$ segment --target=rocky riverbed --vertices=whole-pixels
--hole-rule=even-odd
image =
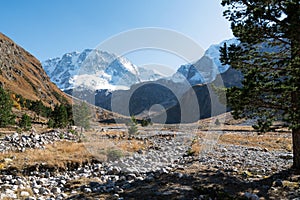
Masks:
[[[79,138],[78,135],[72,133],[67,131],[54,130],[52,131],[46,132],[42,134],[38,134],[34,132],[33,132],[29,134],[21,133],[23,134],[15,133],[10,135],[6,135],[5,137],[0,139],[0,152],[18,151],[23,152],[27,149],[30,148],[36,149],[40,148],[44,148],[45,145],[54,143],[54,142],[63,140],[66,141],[78,141]]]
[[[185,134],[179,133],[174,137],[163,137],[161,133],[159,137],[152,134],[141,136],[141,140],[146,138],[153,144],[146,149],[116,160],[104,162],[95,161],[64,171],[52,170],[47,168],[29,171],[24,174],[2,169],[0,177],[0,199],[54,199],[143,199],[227,199],[239,198],[250,199],[297,199],[300,195],[299,185],[300,177],[291,174],[289,169],[292,163],[292,154],[282,150],[270,150],[262,148],[226,144],[216,144],[208,151],[203,151],[198,155],[191,155],[187,153],[195,136],[190,133]],[[53,132],[42,135],[20,135],[15,134],[5,137],[1,141],[1,150],[6,151],[13,150],[24,151],[28,148],[42,148],[44,144],[64,139],[76,142],[76,137],[71,134],[62,132]]]

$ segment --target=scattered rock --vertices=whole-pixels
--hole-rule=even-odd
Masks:
[[[26,191],[21,191],[20,196],[23,197],[29,197],[30,195],[30,193]]]
[[[282,187],[283,185],[283,183],[281,179],[277,179],[274,183],[273,185],[276,187]]]

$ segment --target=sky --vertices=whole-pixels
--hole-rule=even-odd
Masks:
[[[133,29],[148,27],[154,27],[167,29],[176,31],[190,38],[199,44],[202,48],[206,49],[211,45],[233,37],[229,23],[222,15],[223,9],[218,0],[41,0],[28,0],[24,1],[16,0],[1,0],[0,25],[0,31],[12,39],[18,44],[31,53],[41,61],[51,58],[57,57],[61,57],[64,53],[76,51],[81,51],[87,48],[95,48],[98,44],[115,35]],[[143,53],[139,52],[134,55],[128,55],[129,59],[135,64],[140,65],[151,63],[160,63],[168,65],[175,65],[184,64],[182,60],[173,55],[166,55],[166,53],[161,53],[146,51]]]

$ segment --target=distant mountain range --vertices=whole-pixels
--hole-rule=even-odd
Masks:
[[[59,86],[62,90],[69,94],[88,101],[100,107],[125,115],[136,115],[140,117],[149,117],[156,121],[162,121],[162,117],[168,123],[191,122],[211,116],[211,90],[208,89],[209,85],[215,81],[217,76],[222,77],[225,86],[241,86],[242,77],[241,73],[221,64],[219,60],[220,55],[219,49],[225,42],[228,44],[238,44],[236,39],[224,41],[217,45],[213,45],[205,51],[204,56],[194,63],[183,65],[178,68],[177,72],[170,77],[165,77],[154,71],[138,67],[125,58],[116,56],[116,55],[98,50],[93,50],[87,49],[80,53],[76,52],[64,54],[61,58],[50,59],[43,62],[43,66],[53,82]],[[189,107],[191,104],[191,94],[195,94],[194,99],[201,110],[201,114],[197,113],[183,120],[181,115],[184,112],[180,109],[185,109],[192,113],[196,111]],[[153,109],[153,105],[160,105],[159,108]]]
[[[225,42],[229,44],[237,43],[237,39],[231,39],[222,42],[217,45],[211,45],[202,58],[191,64],[182,65],[172,77],[165,77],[159,73],[153,70],[136,66],[124,57],[119,57],[111,53],[98,50],[87,49],[80,53],[76,52],[67,53],[60,57],[49,59],[43,62],[42,63],[43,67],[50,78],[61,90],[67,90],[75,88],[89,89],[92,90],[106,89],[110,90],[127,89],[134,84],[150,81],[155,81],[162,78],[168,78],[175,82],[182,82],[187,81],[192,85],[207,83],[212,82],[218,74],[225,72],[228,68],[228,66],[222,66],[219,60],[219,49]]]

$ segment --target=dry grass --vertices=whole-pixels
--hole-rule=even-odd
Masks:
[[[245,126],[229,125],[224,125],[219,128],[223,130],[238,131],[252,131],[254,130],[252,126]]]
[[[251,126],[246,126],[230,125],[218,125],[218,126],[214,124],[204,124],[206,125],[202,126],[201,130],[206,131],[234,131],[249,132],[254,131],[253,127]]]
[[[124,151],[129,152],[137,152],[137,151],[146,149],[146,148],[149,144],[150,143],[146,143],[142,141],[134,140],[125,140],[123,141],[119,141],[117,145],[118,146]]]
[[[151,146],[151,142],[147,141],[142,141],[134,139],[127,140],[126,136],[127,132],[121,131],[105,131],[107,132],[95,133],[91,132],[86,134],[86,144],[94,149],[94,151],[100,151],[105,149],[114,148],[119,149],[126,152],[137,152],[135,151],[146,149],[150,144]],[[107,139],[105,135],[116,136],[114,139]],[[103,137],[98,137],[101,136]]]
[[[202,148],[199,142],[197,142],[193,144],[192,143],[191,150],[192,151],[194,155],[199,155],[202,150]]]
[[[19,169],[19,170],[34,166],[41,165],[52,167],[56,169],[64,170],[71,164],[80,165],[91,161],[97,159],[100,161],[110,160],[111,158],[116,159],[122,156],[130,155],[131,153],[146,149],[153,144],[149,141],[144,141],[133,139],[129,140],[125,138],[119,137],[112,139],[107,139],[106,135],[124,136],[124,131],[113,130],[108,132],[94,132],[86,133],[82,143],[67,142],[67,141],[54,143],[56,144],[47,145],[45,149],[30,149],[23,152],[12,152],[0,154],[0,170],[11,167]],[[235,130],[232,132],[228,131],[227,133],[220,135],[218,131],[198,132],[193,141],[186,141],[190,146],[190,153],[194,155],[199,155],[204,150],[208,148],[202,141],[209,140],[217,141],[222,144],[229,144],[265,148],[272,150],[282,150],[292,151],[292,145],[291,134],[287,132],[282,133],[272,132],[259,135],[255,132],[248,131],[243,133],[236,131],[237,128],[241,129],[242,127],[228,126],[226,127]],[[7,158],[14,158],[11,160],[5,158]],[[219,137],[217,139],[213,136]]]
[[[228,133],[221,135],[219,139],[219,143],[226,144],[230,144],[255,147],[266,148],[270,150],[282,150],[292,151],[292,142],[291,135],[288,133],[266,133],[261,135],[257,135],[256,133],[243,134],[239,133]]]
[[[49,168],[61,170],[65,170],[71,166],[79,166],[85,163],[91,162],[96,159],[100,161],[114,160],[126,155],[131,152],[135,152],[141,149],[145,148],[142,141],[130,140],[97,139],[91,138],[90,139],[86,139],[86,141],[81,143],[67,142],[68,141],[61,142],[57,142],[51,145],[47,145],[45,149],[30,149],[23,152],[12,152],[0,154],[0,170],[6,169],[12,167],[17,169],[20,171],[24,169],[39,165],[47,166]],[[12,158],[14,159],[7,159]]]
[[[201,146],[199,137],[195,137],[192,141],[188,151],[187,152],[188,155],[194,156],[198,156],[202,150],[202,146]]]
[[[45,149],[30,149],[23,152],[13,152],[2,154],[0,156],[0,160],[3,160],[7,158],[14,158],[12,162],[6,163],[6,167],[10,166],[21,170],[22,169],[39,164],[43,164],[43,165],[56,168],[65,169],[69,163],[75,163],[80,165],[87,162],[90,162],[93,158],[92,153],[88,152],[83,143],[78,143],[68,142],[58,142],[54,144],[47,145]]]
[[[30,196],[33,196],[33,192],[31,188],[25,188],[23,189],[19,189],[16,191],[17,195],[17,199],[26,199],[26,198],[21,196],[21,192],[25,191],[29,193]]]
[[[101,181],[100,178],[92,178],[80,177],[80,178],[73,180],[69,180],[66,185],[65,187],[72,190],[75,189],[76,189],[82,186],[82,185],[86,185],[89,184],[89,183],[94,181],[95,182],[99,182]]]

